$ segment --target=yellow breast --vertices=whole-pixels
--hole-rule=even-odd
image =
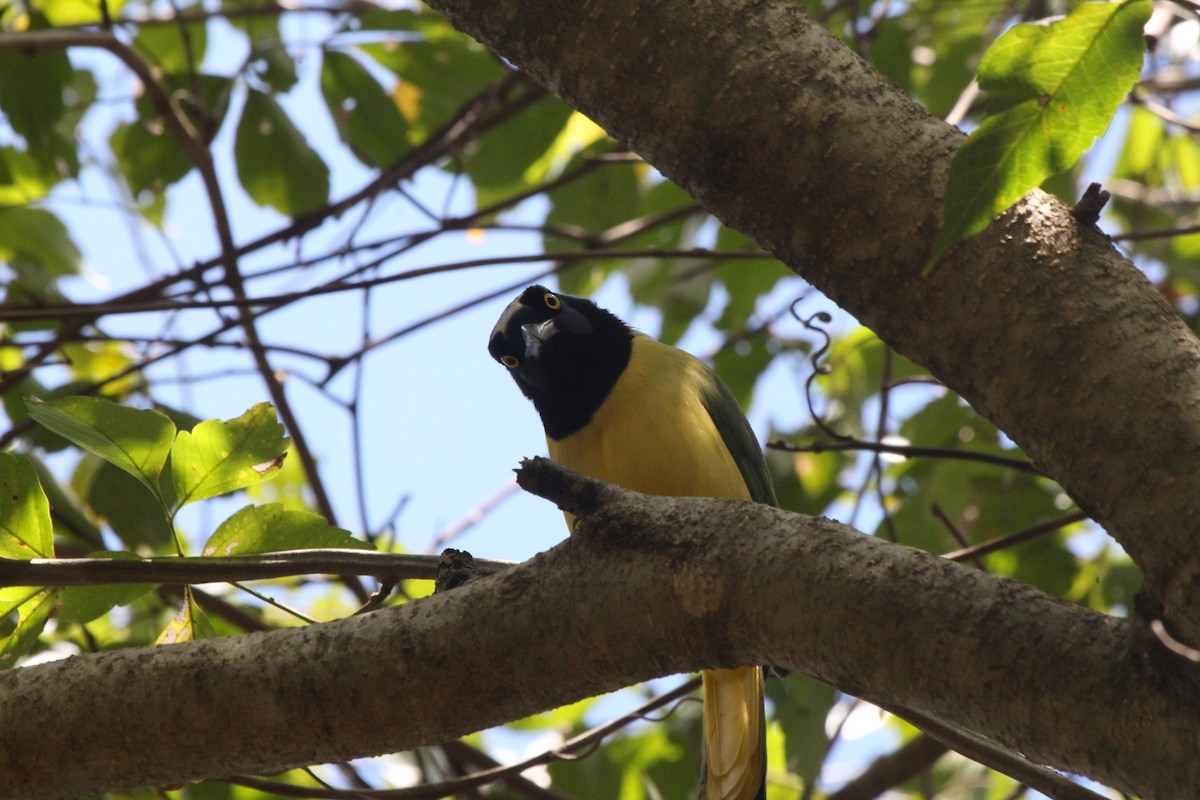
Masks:
[[[708,367],[695,357],[639,333],[635,338],[629,364],[589,424],[560,441],[548,440],[550,458],[571,469],[642,493],[673,496],[705,496],[747,499],[751,497],[739,470],[702,401],[701,388],[715,379]]]

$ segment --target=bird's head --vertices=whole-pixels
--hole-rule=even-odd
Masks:
[[[492,331],[488,347],[493,358],[508,369],[521,391],[532,401],[540,414],[548,437],[561,439],[586,425],[617,381],[629,360],[632,350],[633,331],[620,319],[586,299],[556,293],[543,286],[533,284],[507,306]]]

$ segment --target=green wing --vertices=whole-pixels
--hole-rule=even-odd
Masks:
[[[702,401],[729,451],[734,459],[754,501],[774,506],[778,505],[772,482],[760,446],[733,393],[715,373],[709,370],[710,381],[704,386]]]

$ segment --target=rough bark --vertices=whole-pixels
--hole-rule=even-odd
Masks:
[[[0,797],[68,797],[139,785],[159,785],[240,772],[256,773],[431,744],[652,677],[701,668],[767,663],[798,669],[871,700],[900,705],[991,737],[1034,758],[1149,798],[1193,797],[1199,789],[1200,689],[1132,624],[1095,614],[1016,583],[861,534],[839,524],[751,504],[703,499],[650,498],[552,472],[539,491],[564,498],[582,520],[573,538],[525,564],[434,597],[338,622],[276,632],[78,657],[0,674]]]
[[[922,273],[940,225],[940,201],[950,159],[964,136],[931,116],[787,0],[600,0],[583,3],[564,0],[429,0],[432,7],[594,119],[699,199],[719,218],[745,231],[912,360],[924,365],[1011,436],[1125,547],[1144,572],[1175,635],[1200,645],[1200,406],[1200,344],[1148,281],[1095,230],[1081,227],[1061,203],[1035,191],[983,234],[956,248],[925,278]]]

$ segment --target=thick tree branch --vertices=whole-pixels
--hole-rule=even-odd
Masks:
[[[487,4],[469,0],[430,0],[430,5],[592,118],[686,189],[725,222],[748,233],[905,355],[928,368],[1011,436],[1128,550],[1161,600],[1172,632],[1187,644],[1200,644],[1200,417],[1200,344],[1149,282],[1113,249],[1103,234],[1077,223],[1066,206],[1035,191],[982,234],[954,249],[928,276],[922,274],[940,226],[942,194],[950,158],[963,141],[962,133],[932,117],[788,0],[665,0],[661,2],[526,0]]]
[[[900,706],[982,735],[1043,762],[1149,798],[1190,796],[1199,790],[1200,688],[1190,677],[1191,664],[1166,652],[1136,624],[1108,618],[1044,595],[1034,589],[855,532],[836,523],[734,501],[646,497],[576,477],[539,462],[520,479],[581,517],[570,540],[520,566],[427,599],[333,623],[238,637],[85,656],[0,674],[0,786],[5,797],[77,796],[125,786],[172,783],[219,774],[276,772],[287,767],[387,752],[434,743],[656,676],[700,668],[768,663],[797,669],[872,701]],[[44,719],[54,719],[53,742],[46,742]]]

